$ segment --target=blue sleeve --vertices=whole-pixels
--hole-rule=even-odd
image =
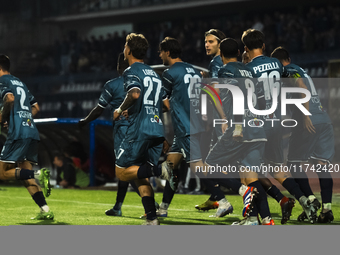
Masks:
[[[280,61],[278,61],[281,66],[282,70],[282,77],[284,77],[285,78],[290,76],[290,74],[286,67],[282,65]]]
[[[142,84],[142,82],[138,76],[132,71],[131,72],[131,68],[129,68],[125,70],[123,74],[124,82],[124,88],[126,92],[134,88],[137,88],[141,90]]]
[[[28,91],[28,99],[30,103],[30,105],[35,105],[33,104],[37,103],[37,101],[33,95],[31,94],[29,90]]]
[[[220,69],[220,67],[215,64],[212,61],[209,66],[209,74],[211,78],[218,78],[218,73]]]
[[[164,91],[162,97],[164,101],[165,98],[169,98],[171,96],[173,85],[173,79],[166,69],[163,73],[162,77],[163,91]]]
[[[291,77],[296,79],[298,78],[302,78],[298,70],[295,68],[291,66],[289,66],[285,67],[285,68]]]
[[[111,102],[113,96],[112,95],[112,91],[110,89],[109,82],[107,82],[104,86],[103,90],[100,96],[98,104],[100,107],[105,108],[109,103],[110,102]]]
[[[168,96],[163,86],[162,87],[161,92],[162,100],[164,100],[168,98]]]

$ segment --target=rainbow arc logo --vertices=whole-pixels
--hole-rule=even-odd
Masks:
[[[209,95],[213,101],[215,105],[216,106],[217,106],[217,102],[216,102],[215,98],[211,92],[209,91],[210,90],[216,95],[217,99],[218,99],[220,104],[222,105],[222,101],[216,90],[211,86],[207,84],[201,83],[203,86],[203,88],[201,87],[200,89]],[[209,90],[208,90],[204,88],[204,87],[208,88],[209,89]]]

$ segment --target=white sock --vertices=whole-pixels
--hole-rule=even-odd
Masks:
[[[312,202],[315,201],[313,200],[317,198],[313,195],[311,195],[307,198]]]
[[[34,175],[35,179],[39,179],[38,178],[40,174],[41,170],[38,170],[34,172]]]
[[[243,184],[242,185],[239,189],[239,195],[243,197],[248,187],[249,186],[247,186]]]
[[[49,208],[47,205],[45,205],[41,207],[41,212],[49,212],[50,209]]]
[[[327,212],[327,211],[331,210],[331,203],[326,203],[324,204],[323,205],[323,212]]]
[[[222,198],[222,199],[218,201],[220,203],[218,204],[227,203],[229,202],[226,198]]]
[[[167,210],[169,206],[169,203],[165,203],[161,202],[160,207],[161,208]]]

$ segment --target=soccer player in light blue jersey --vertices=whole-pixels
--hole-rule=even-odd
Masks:
[[[281,124],[281,103],[280,96],[282,77],[290,77],[287,70],[278,59],[262,55],[265,48],[265,40],[264,35],[261,31],[254,29],[247,29],[243,34],[241,39],[244,45],[245,50],[250,57],[250,61],[247,65],[250,69],[254,78],[257,78],[256,86],[262,89],[266,105],[266,109],[270,109],[275,101],[277,102],[277,108],[272,114],[261,116],[266,134],[267,140],[265,147],[264,160],[270,165],[279,167],[284,163],[282,134],[283,132]],[[316,219],[316,212],[310,201],[301,190],[299,186],[288,172],[281,171],[277,173],[273,173],[273,177],[285,187],[300,203],[312,224]],[[279,202],[283,211],[284,208],[282,202],[286,203],[289,214],[283,215],[282,221],[289,220],[290,213],[294,205],[294,201],[285,199],[280,191],[273,185],[267,187],[267,192]],[[274,98],[274,88],[277,91],[276,98]],[[262,182],[263,186],[266,183]]]
[[[174,188],[174,175],[171,167],[166,169],[157,167],[158,162],[162,152],[164,137],[164,129],[162,119],[163,102],[162,101],[162,81],[155,71],[143,61],[149,46],[148,42],[142,34],[130,33],[126,38],[126,42],[124,50],[124,57],[128,62],[130,67],[123,72],[124,86],[126,92],[126,96],[123,102],[114,112],[113,120],[118,120],[123,111],[128,110],[130,122],[126,132],[125,137],[116,153],[116,176],[123,181],[135,181],[139,191],[145,211],[146,217],[145,225],[159,225],[159,221],[157,217],[153,190],[147,178],[154,176],[169,180]]]
[[[219,46],[221,41],[226,38],[225,34],[221,31],[217,29],[211,29],[205,32],[205,43],[206,55],[213,57],[209,64],[208,68],[209,72],[207,73],[202,72],[203,78],[214,78],[214,79],[218,78],[218,73],[219,69],[223,66],[223,63],[220,54],[220,48]],[[208,200],[201,204],[195,206],[196,209],[204,211],[217,208],[220,205],[216,199],[221,199],[223,192],[220,190],[219,185],[216,180],[211,179],[208,181],[204,181],[207,188],[212,191],[211,195]],[[220,127],[215,127],[211,135],[211,140],[210,147],[218,140],[218,138],[222,136],[222,131]],[[212,108],[213,118],[218,119],[221,117],[215,108]]]
[[[118,108],[123,101],[125,97],[126,93],[123,86],[124,82],[122,75],[124,71],[129,65],[124,59],[124,54],[120,53],[118,57],[117,64],[117,71],[120,76],[105,83],[104,87],[99,99],[98,105],[93,109],[91,111],[87,117],[79,121],[79,127],[82,127],[86,125],[90,122],[98,118],[104,111],[105,107],[109,106],[113,117],[113,111]],[[125,134],[129,124],[128,120],[122,115],[118,121],[113,121],[113,130],[114,150],[115,156],[117,152],[121,143],[125,136]],[[109,216],[121,216],[122,214],[121,207],[123,203],[129,184],[129,182],[118,180],[118,189],[117,193],[116,202],[113,208],[105,211],[105,214]],[[135,186],[134,182],[130,182],[132,186]],[[137,193],[138,191],[137,187],[136,189]]]
[[[293,109],[292,118],[298,121],[298,126],[292,128],[292,132],[289,143],[288,164],[295,165],[295,169],[300,169],[300,162],[304,162],[311,160],[312,164],[320,166],[323,170],[318,173],[321,190],[322,206],[322,210],[319,215],[318,220],[319,223],[327,223],[333,221],[334,217],[331,209],[333,181],[330,173],[328,170],[328,165],[331,161],[335,153],[334,146],[334,139],[332,122],[321,104],[318,94],[312,79],[302,68],[292,63],[288,51],[282,47],[278,47],[272,52],[271,56],[280,60],[280,61],[297,83],[301,83],[305,84],[306,88],[310,91],[312,98],[309,102],[309,111],[312,115],[304,115],[301,111],[296,108]],[[310,187],[306,174],[303,171],[292,175],[298,175],[295,181],[299,184],[301,189],[304,193],[311,201],[316,210],[320,209],[320,204],[314,195]],[[297,219],[303,220],[307,218],[304,211]]]
[[[32,118],[39,112],[39,107],[37,102],[24,83],[16,77],[10,74],[10,59],[4,55],[0,55],[0,86],[1,102],[2,108],[0,121],[2,126],[8,126],[8,133],[6,141],[2,149],[0,157],[0,180],[22,180],[26,188],[34,201],[40,208],[40,213],[33,219],[40,220],[53,220],[54,215],[47,204],[45,198],[49,196],[51,192],[50,181],[50,171],[47,169],[42,169],[35,172],[32,169],[32,164],[37,165],[38,159],[38,145],[40,140],[39,133]],[[36,183],[35,178],[39,179],[43,189]]]
[[[243,127],[242,124],[233,124],[224,132],[222,136],[212,148],[209,153],[205,161],[207,165],[212,166],[218,165],[223,166],[232,165],[246,167],[257,167],[259,170],[262,163],[261,159],[263,155],[266,139],[265,133],[263,128],[259,126],[252,127],[247,125]],[[255,86],[252,80],[252,73],[243,63],[236,61],[239,54],[239,47],[237,42],[231,38],[226,38],[220,43],[221,55],[224,65],[219,69],[218,77],[223,80],[223,84],[231,84],[238,87],[245,94],[247,94],[247,86],[252,85],[253,90]],[[274,221],[271,217],[265,191],[258,180],[257,172],[252,172],[242,176],[246,184],[252,188],[256,188],[258,195],[254,200],[255,206],[254,210],[250,213],[249,217],[243,212],[243,216],[247,218],[234,224],[238,225],[257,225],[257,211],[261,216],[263,225],[274,225]],[[247,103],[245,103],[244,108],[246,113],[242,116],[238,115],[233,116],[233,98],[229,89],[224,88],[219,90],[222,103],[223,110],[229,123],[247,123],[257,117],[250,114]],[[254,91],[253,104],[257,108],[259,94]],[[230,176],[229,178],[233,179],[236,177]],[[241,189],[240,183],[237,189]]]
[[[170,151],[166,159],[173,164],[176,170],[183,158],[189,163],[192,171],[198,167],[203,167],[202,157],[200,148],[201,138],[205,130],[200,109],[200,96],[201,90],[199,90],[201,78],[200,72],[191,65],[181,60],[181,47],[178,41],[174,38],[167,37],[159,45],[160,55],[164,65],[171,66],[163,72],[162,78],[165,95],[165,104],[170,104],[170,111],[175,137]],[[160,216],[167,216],[167,210],[175,192],[170,189],[168,182],[163,193],[163,200],[160,206]],[[223,199],[220,204],[218,212],[216,216],[221,217],[233,211],[232,207],[228,201],[224,198],[223,192],[219,200]],[[212,181],[203,177],[202,182],[204,183]],[[213,184],[206,188],[211,192],[210,188],[213,188]],[[164,161],[163,165],[167,164]]]

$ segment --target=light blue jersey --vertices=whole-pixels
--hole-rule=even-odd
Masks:
[[[109,105],[110,107],[111,112],[111,116],[113,116],[113,114],[114,110],[118,108],[124,100],[126,95],[123,84],[124,84],[124,80],[122,76],[121,75],[120,77],[110,80],[105,84],[102,92],[99,99],[98,105],[103,108],[104,108]],[[113,122],[114,130],[116,130],[121,126],[128,126],[129,124],[125,117],[121,116],[119,120]]]
[[[214,57],[209,64],[208,68],[209,72],[209,78],[212,78],[213,80],[218,78],[218,73],[220,69],[223,65],[223,63],[220,55],[218,55]],[[215,127],[214,130],[215,133],[218,138],[222,136],[222,132],[221,128],[217,127]],[[216,109],[213,108],[213,118],[215,119],[219,119],[220,117]]]
[[[40,140],[38,131],[33,120],[31,104],[32,105],[36,103],[36,101],[34,97],[29,91],[25,84],[17,78],[12,75],[3,75],[0,79],[0,83],[1,103],[3,106],[3,100],[5,96],[9,93],[13,94],[15,98],[13,109],[11,110],[10,115],[7,140],[12,140],[29,139]]]
[[[162,82],[158,74],[149,66],[143,63],[136,62],[125,70],[123,74],[125,91],[127,92],[134,88],[138,88],[141,92],[139,97],[133,105],[128,110],[130,123],[126,134],[126,138],[129,141],[136,141],[151,140],[157,138],[164,137],[164,129],[162,119],[162,108],[163,104],[161,95],[162,89]]]
[[[201,78],[200,72],[191,65],[184,62],[177,62],[170,67],[171,68],[165,70],[162,77],[163,85],[166,96],[169,100],[170,104],[170,111],[174,129],[174,132],[177,138],[179,138],[199,133],[205,131],[201,114],[200,113],[200,105],[199,103],[201,90],[199,90]]]
[[[250,61],[247,65],[251,70],[253,77],[258,79],[257,80],[256,86],[261,86],[263,91],[266,102],[266,109],[270,109],[273,103],[272,89],[276,88],[278,89],[277,100],[278,104],[276,110],[272,114],[261,117],[265,122],[264,129],[272,129],[272,121],[265,121],[267,119],[277,119],[281,120],[281,105],[280,96],[282,77],[288,77],[289,75],[285,67],[281,63],[278,59],[265,56],[261,55],[254,58]],[[280,122],[275,121],[274,128],[276,123],[277,127]]]
[[[295,78],[302,78],[304,83],[307,87],[311,94],[311,98],[309,101],[309,111],[312,115],[310,116],[311,122],[312,120],[313,125],[324,123],[331,123],[331,121],[327,113],[322,106],[317,92],[313,82],[309,75],[300,67],[294,64],[290,64],[286,66],[285,66],[290,75],[291,76]],[[294,119],[298,121],[298,123],[302,123],[302,114],[303,114],[300,110],[295,107],[293,110],[292,119]]]
[[[240,62],[229,62],[220,69],[218,74],[219,78],[225,79],[225,84],[229,84],[237,86],[242,90],[243,95],[247,95],[247,86],[251,86],[251,83],[255,94],[255,98],[253,98],[253,104],[254,108],[257,108],[257,100],[259,92],[255,88],[251,71],[247,66]],[[243,128],[243,142],[258,141],[266,141],[266,136],[264,130],[256,120],[258,117],[250,112],[247,101],[245,99],[244,104],[245,113],[242,119],[246,125]],[[235,123],[235,119],[233,113],[233,98],[230,90],[226,89],[220,89],[220,98],[221,96],[223,110],[229,122]],[[235,126],[234,124],[227,133],[232,134],[231,130],[234,130]]]

